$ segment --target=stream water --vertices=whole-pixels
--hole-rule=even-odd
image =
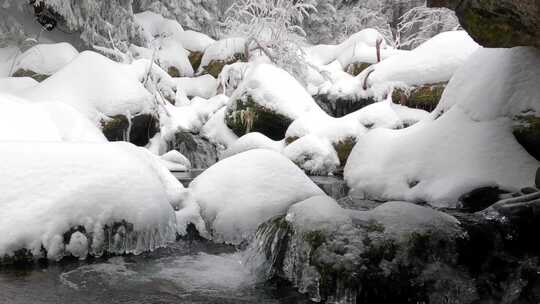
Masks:
[[[193,303],[307,303],[304,297],[296,292],[289,286],[279,286],[262,281],[243,263],[242,253],[230,247],[197,241],[193,242],[179,241],[168,247],[144,255],[103,258],[84,262],[72,261],[24,268],[18,267],[0,269],[0,304],[49,304],[66,303],[75,304],[98,303],[102,304]]]

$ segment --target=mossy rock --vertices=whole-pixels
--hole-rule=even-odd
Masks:
[[[356,143],[356,138],[352,137],[348,137],[346,138],[341,140],[335,143],[333,143],[333,146],[337,153],[339,161],[341,166],[345,166],[346,163]]]
[[[199,68],[203,58],[204,54],[203,52],[190,52],[189,56],[188,57],[190,62],[192,66],[194,71],[197,71]]]
[[[29,77],[39,82],[41,82],[47,79],[50,75],[46,75],[37,73],[31,70],[23,69],[19,69],[12,74],[12,77]]]
[[[176,150],[186,157],[190,162],[193,169],[205,169],[216,163],[219,159],[217,146],[205,138],[198,134],[196,134],[189,132],[181,131],[176,133],[175,134],[174,139],[168,142],[168,150]]]
[[[425,85],[421,86],[413,87],[409,89],[395,88],[392,94],[392,102],[403,105],[412,108],[420,109],[425,110],[429,112],[433,111],[437,106],[441,98],[447,84],[435,84],[433,85]]]
[[[225,120],[228,127],[239,137],[251,132],[258,132],[263,134],[273,140],[281,140],[285,138],[285,135],[288,128],[293,121],[293,119],[262,106],[256,103],[250,95],[247,95],[242,98],[233,101],[227,110]]]
[[[285,140],[285,144],[288,145],[292,144],[294,142],[300,138],[296,136],[291,136],[293,137],[286,137]]]
[[[226,60],[214,60],[210,61],[208,65],[203,67],[203,71],[208,74],[212,75],[214,78],[218,78],[219,75],[223,69],[224,66],[232,64],[238,62],[246,62],[247,60],[245,54],[241,53],[238,53],[233,56],[233,58]]]
[[[354,112],[363,108],[376,102],[376,101],[373,97],[369,97],[360,99],[354,98],[334,98],[325,93],[320,95],[314,95],[313,97],[316,103],[328,114],[333,117],[339,118]]]
[[[117,115],[101,121],[103,135],[110,141],[127,141],[139,146],[146,146],[152,137],[159,132],[160,128],[158,118],[151,114],[141,114],[133,116],[130,120],[124,115]]]
[[[372,65],[373,64],[367,63],[351,63],[346,67],[345,71],[350,74],[354,76],[357,76],[366,69]]]
[[[514,122],[513,133],[518,142],[523,146],[528,153],[538,160],[540,160],[540,117],[533,114],[522,114],[524,115],[519,115],[514,118]]]
[[[172,77],[178,78],[176,77],[181,77],[181,75],[180,70],[176,67],[175,67],[172,66],[167,69],[167,73]]]

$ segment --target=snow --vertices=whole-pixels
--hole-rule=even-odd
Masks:
[[[198,133],[201,129],[208,121],[213,114],[225,106],[230,101],[225,95],[218,95],[208,100],[202,98],[196,97],[187,105],[174,106],[169,104],[165,106],[170,116],[162,129],[164,138],[169,138],[179,131],[186,131],[194,133]]]
[[[191,168],[191,164],[189,160],[183,155],[179,152],[175,150],[172,150],[168,152],[161,156],[161,160],[164,165],[166,166],[168,170],[173,171],[186,171],[190,169]]]
[[[6,161],[0,163],[0,170],[5,178],[0,178],[0,190],[3,198],[0,202],[0,232],[3,236],[0,240],[0,256],[9,255],[24,247],[37,257],[41,255],[42,245],[47,253],[47,258],[57,260],[71,253],[83,259],[85,243],[90,244],[88,251],[93,255],[102,255],[103,249],[112,253],[138,253],[160,247],[175,239],[175,218],[171,204],[178,204],[183,186],[145,150],[126,143],[67,143],[9,142],[1,141],[0,146],[0,157]],[[133,225],[132,230],[128,228],[123,237],[119,234],[107,236],[106,227],[124,221]],[[65,247],[63,234],[76,226],[83,226],[86,240],[79,234],[73,235]]]
[[[17,97],[0,93],[0,141],[74,141],[97,142],[106,142],[105,138],[99,129],[80,113],[69,105],[57,102],[32,103]]]
[[[216,79],[212,76],[207,74],[202,76],[196,77],[190,77],[174,78],[177,84],[177,88],[181,90],[184,94],[191,97],[195,96],[207,99],[209,99],[216,95],[217,95],[217,90],[218,84]]]
[[[203,137],[207,139],[211,142],[219,146],[226,148],[230,147],[234,143],[238,140],[238,136],[234,134],[234,132],[228,128],[225,122],[226,107],[222,107],[221,109],[214,113],[202,128],[200,133]]]
[[[5,93],[15,94],[20,91],[33,87],[39,83],[32,78],[28,77],[8,77],[6,78],[0,78],[0,92]]]
[[[233,59],[235,54],[244,53],[245,51],[245,44],[246,42],[244,38],[228,38],[216,42],[208,46],[205,51],[202,59],[198,73],[199,74],[201,73],[203,68],[207,66],[212,61],[216,61],[218,60],[227,62]]]
[[[269,138],[263,134],[258,132],[251,132],[241,137],[236,141],[224,152],[223,156],[226,157],[232,156],[243,152],[255,149],[265,149],[278,152],[282,151],[284,147],[284,141],[275,141]]]
[[[137,24],[142,28],[145,38],[147,42],[151,42],[155,39],[159,37],[167,37],[181,35],[184,30],[180,24],[176,21],[171,19],[167,19],[160,15],[149,11],[145,11],[134,15],[136,24]]]
[[[411,86],[416,85],[441,83],[449,81],[454,73],[480,46],[464,31],[451,31],[439,34],[424,43],[410,52],[391,57],[379,63],[373,67],[374,70],[368,78],[368,84],[376,87],[372,89],[377,90],[376,86],[384,86],[390,83],[397,85]],[[368,71],[366,71],[357,77],[364,79]]]
[[[424,201],[439,207],[455,207],[459,196],[476,188],[487,186],[494,186],[513,191],[534,184],[535,171],[540,164],[518,144],[512,133],[510,116],[528,108],[539,109],[535,96],[540,96],[537,80],[540,76],[540,55],[537,50],[525,48],[506,49],[482,49],[475,53],[456,73],[450,82],[439,106],[431,116],[411,127],[401,130],[377,129],[359,138],[345,169],[345,178],[352,189],[369,197],[384,200]]]
[[[333,172],[340,164],[337,154],[330,141],[320,138],[314,135],[307,135],[296,140],[283,149],[283,154],[291,160],[306,172],[311,175],[327,175]]]
[[[203,52],[211,45],[216,41],[205,34],[190,30],[186,30],[180,35],[177,38],[186,50],[193,52]]]
[[[14,71],[13,69],[14,61],[16,58],[20,53],[20,51],[17,47],[13,46],[9,46],[4,48],[0,48],[0,78],[7,77]]]
[[[287,222],[293,224],[296,229],[301,232],[314,230],[327,232],[333,230],[342,225],[351,223],[350,212],[340,207],[335,200],[325,195],[309,198],[291,206],[287,212],[286,218]]]
[[[316,195],[324,194],[304,173],[289,160],[277,152],[259,149],[249,151],[224,159],[208,169],[191,182],[189,189],[195,201],[200,207],[201,213],[212,233],[214,241],[238,244],[253,237],[258,225],[277,215],[285,213],[288,207],[295,203]]]
[[[29,70],[42,75],[52,75],[68,64],[80,54],[70,43],[61,42],[63,43],[49,44],[39,44],[34,46],[18,56],[13,69],[13,73],[21,69]]]
[[[98,123],[104,115],[109,116],[144,113],[148,113],[154,110],[155,106],[153,98],[140,82],[132,67],[114,62],[103,56],[91,51],[85,51],[64,68],[36,86],[21,93],[21,96],[37,102],[46,101],[59,101],[70,105],[83,113],[93,122]]]
[[[240,86],[231,97],[231,101],[251,96],[256,103],[268,109],[293,119],[295,119],[308,112],[323,112],[310,95],[294,77],[287,72],[273,65],[262,63],[250,68],[244,80]]]

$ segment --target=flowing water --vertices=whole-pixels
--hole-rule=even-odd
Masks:
[[[88,303],[113,304],[181,303],[307,303],[304,297],[296,292],[289,286],[277,286],[260,280],[244,262],[243,254],[230,247],[203,242],[195,242],[179,241],[171,246],[152,253],[136,256],[113,257],[84,262],[75,261],[58,263],[52,263],[47,266],[18,267],[0,269],[0,304],[21,304],[64,303],[77,304]]]

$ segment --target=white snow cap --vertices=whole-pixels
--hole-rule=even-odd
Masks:
[[[38,85],[20,94],[33,101],[60,101],[71,105],[84,114],[91,120],[97,123],[103,115],[111,116],[129,113],[134,114],[151,112],[155,107],[153,98],[139,81],[138,77],[131,66],[117,63],[95,52],[85,51],[65,67]]]
[[[148,151],[126,143],[106,143],[90,144],[74,143],[0,142],[0,156],[4,161],[0,163],[0,191],[2,195],[0,202],[0,234],[0,256],[10,255],[23,247],[39,258],[43,246],[49,259],[59,259],[70,253],[82,258],[86,251],[99,256],[104,246],[110,253],[138,253],[160,247],[175,239],[175,219],[172,204],[178,204],[183,187]],[[124,222],[134,226],[126,227],[125,236],[114,235],[107,240],[103,229]],[[84,237],[76,233],[65,247],[63,234],[79,226],[84,227]],[[91,242],[85,238],[92,237]]]
[[[12,72],[14,73],[20,69],[30,70],[38,74],[47,75],[52,75],[68,64],[80,54],[71,44],[63,42],[64,43],[50,44],[39,44],[29,49],[19,56],[18,56]]]
[[[540,51],[530,48],[515,48],[511,49],[480,49],[456,73],[448,85],[439,107],[432,116],[411,127],[401,130],[390,130],[378,129],[360,137],[345,168],[345,178],[352,189],[382,200],[425,201],[440,207],[453,207],[460,196],[476,188],[487,186],[498,186],[503,189],[514,190],[533,185],[535,173],[540,164],[519,145],[512,133],[510,116],[525,110],[539,110]]]
[[[285,213],[289,206],[310,197],[323,194],[322,190],[317,187],[300,169],[289,160],[277,152],[260,149],[252,150],[224,159],[208,169],[195,179],[189,186],[196,203],[200,206],[201,214],[210,228],[215,241],[238,244],[253,237],[258,226],[265,221],[277,215]]]

